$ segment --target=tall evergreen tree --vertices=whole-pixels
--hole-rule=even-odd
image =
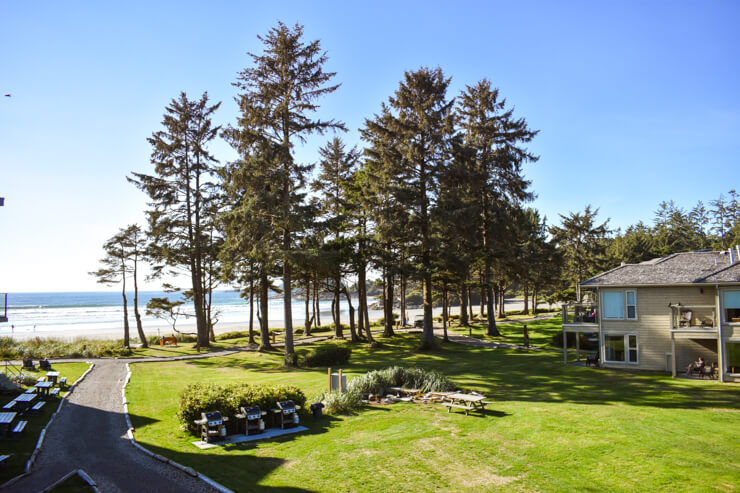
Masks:
[[[590,205],[587,205],[583,213],[571,213],[566,216],[561,214],[561,226],[554,226],[550,228],[550,232],[556,242],[562,250],[564,258],[564,272],[566,280],[578,290],[580,282],[601,271],[605,265],[606,237],[609,232],[608,225],[609,219],[600,224],[595,223],[598,209],[592,210]]]
[[[122,287],[123,311],[123,324],[124,332],[123,343],[126,348],[130,348],[130,333],[128,317],[128,302],[126,292],[126,279],[130,272],[129,261],[128,240],[125,230],[121,229],[118,233],[106,241],[103,246],[106,255],[99,262],[104,266],[96,271],[88,273],[97,278],[97,282],[106,285],[112,285],[120,283]]]
[[[479,201],[479,218],[481,245],[487,303],[488,335],[500,336],[495,324],[493,285],[493,262],[502,256],[508,242],[503,241],[508,219],[502,212],[506,210],[506,204],[517,206],[521,201],[530,200],[532,196],[528,189],[529,183],[522,175],[522,163],[536,161],[537,157],[527,151],[522,145],[531,141],[539,132],[530,130],[524,118],[514,119],[513,109],[506,107],[506,100],[499,97],[499,92],[488,80],[484,79],[474,86],[467,86],[460,96],[457,112],[465,144],[469,151],[470,164],[476,172],[474,180],[476,187],[473,192]]]
[[[153,133],[148,140],[152,147],[151,161],[155,168],[155,174],[132,173],[128,180],[150,196],[150,209],[147,213],[149,224],[147,234],[151,241],[150,256],[160,265],[154,272],[162,272],[165,267],[171,267],[176,274],[184,272],[190,277],[197,327],[197,337],[199,346],[208,346],[211,325],[205,309],[206,303],[203,286],[208,262],[213,254],[207,225],[209,221],[208,203],[217,179],[217,161],[208,150],[208,145],[218,134],[220,127],[212,125],[211,118],[221,103],[210,105],[207,93],[203,94],[199,100],[190,100],[183,91],[178,98],[173,100],[166,108],[161,130]]]
[[[237,98],[240,110],[237,127],[229,130],[230,139],[241,152],[266,152],[270,159],[261,159],[262,163],[269,168],[270,185],[279,200],[278,204],[270,204],[271,209],[261,208],[261,213],[272,216],[272,222],[281,235],[281,252],[285,330],[285,365],[293,365],[295,356],[294,352],[292,318],[292,269],[295,235],[302,230],[306,220],[302,192],[309,167],[295,162],[292,150],[296,142],[304,142],[309,134],[344,128],[343,123],[333,120],[325,121],[309,118],[318,108],[317,99],[336,90],[338,86],[329,83],[336,74],[322,69],[327,60],[326,53],[322,51],[318,40],[307,43],[303,41],[303,26],[297,24],[292,29],[282,23],[270,30],[264,37],[258,36],[265,48],[262,54],[249,53],[253,65],[239,73],[235,85],[241,92]]]
[[[345,266],[350,263],[352,251],[351,239],[346,233],[350,226],[352,217],[350,194],[360,155],[356,148],[347,150],[345,144],[336,136],[318,151],[321,157],[318,175],[311,185],[312,190],[317,193],[321,226],[327,239],[322,250],[331,280],[331,285],[334,292],[334,304],[336,308],[335,321],[335,332],[337,337],[343,337],[339,311],[339,303]],[[357,340],[357,334],[352,327],[352,341]]]
[[[450,160],[449,141],[453,126],[452,111],[453,102],[447,99],[446,93],[451,79],[445,78],[440,68],[431,69],[425,67],[413,72],[406,72],[404,78],[394,96],[390,97],[387,106],[383,106],[381,115],[365,122],[364,136],[372,145],[376,139],[392,142],[399,159],[386,161],[392,168],[389,174],[394,181],[393,199],[404,207],[406,218],[398,218],[406,223],[406,233],[423,287],[424,313],[424,325],[421,341],[422,347],[432,346],[434,342],[432,311],[432,285],[434,238],[432,232],[433,218],[432,213],[438,197],[438,176]]]

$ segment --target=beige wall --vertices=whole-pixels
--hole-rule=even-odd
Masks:
[[[634,333],[638,335],[638,364],[615,364],[603,362],[604,366],[666,371],[666,354],[671,352],[670,320],[671,314],[669,304],[696,305],[715,305],[715,288],[704,286],[702,294],[699,287],[649,287],[647,288],[636,288],[637,320],[602,320],[602,330],[603,334],[614,333]],[[701,356],[708,362],[717,361],[716,348],[716,341],[704,341],[700,344],[690,340],[676,340],[676,346],[678,371],[683,371],[690,362]],[[711,316],[711,312],[701,313],[694,309],[695,317],[705,318]],[[624,291],[624,289],[600,289],[601,293],[608,291]]]

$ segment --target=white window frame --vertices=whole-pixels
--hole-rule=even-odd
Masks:
[[[729,292],[735,292],[740,290],[734,289],[727,289],[722,292],[721,305],[722,311],[721,315],[724,322],[728,324],[740,324],[740,322],[732,322],[727,316],[727,308],[725,300],[725,295]]]
[[[632,332],[627,333],[623,332],[604,332],[604,362],[607,363],[639,365],[639,334]],[[607,360],[608,352],[606,346],[608,336],[614,337],[623,336],[625,360],[622,361],[618,360]],[[630,361],[630,350],[634,350],[636,354],[636,361]],[[629,338],[634,336],[636,344],[633,349],[629,344]]]
[[[637,299],[637,293],[635,289],[629,289],[627,290],[616,290],[602,291],[601,300],[602,308],[605,306],[604,301],[604,294],[608,292],[611,293],[621,293],[623,298],[622,311],[622,317],[607,317],[605,310],[601,309],[602,318],[606,320],[625,320],[634,321],[638,320]],[[628,304],[628,293],[633,293],[634,299],[634,304]],[[634,317],[628,317],[629,310],[628,307],[634,307]]]

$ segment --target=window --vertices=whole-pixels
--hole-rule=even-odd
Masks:
[[[725,315],[725,322],[740,322],[740,291],[725,291],[723,297],[723,304]]]
[[[627,291],[605,291],[602,296],[603,304],[603,315],[605,319],[620,319],[637,320],[636,291],[632,290]]]
[[[617,335],[611,334],[604,335],[605,345],[605,360],[609,362],[638,364],[638,336],[634,334],[621,334]]]

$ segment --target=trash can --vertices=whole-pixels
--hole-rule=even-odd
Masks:
[[[323,414],[323,409],[324,405],[320,402],[315,402],[310,405],[310,409],[313,414],[313,418],[315,419],[322,418]]]

